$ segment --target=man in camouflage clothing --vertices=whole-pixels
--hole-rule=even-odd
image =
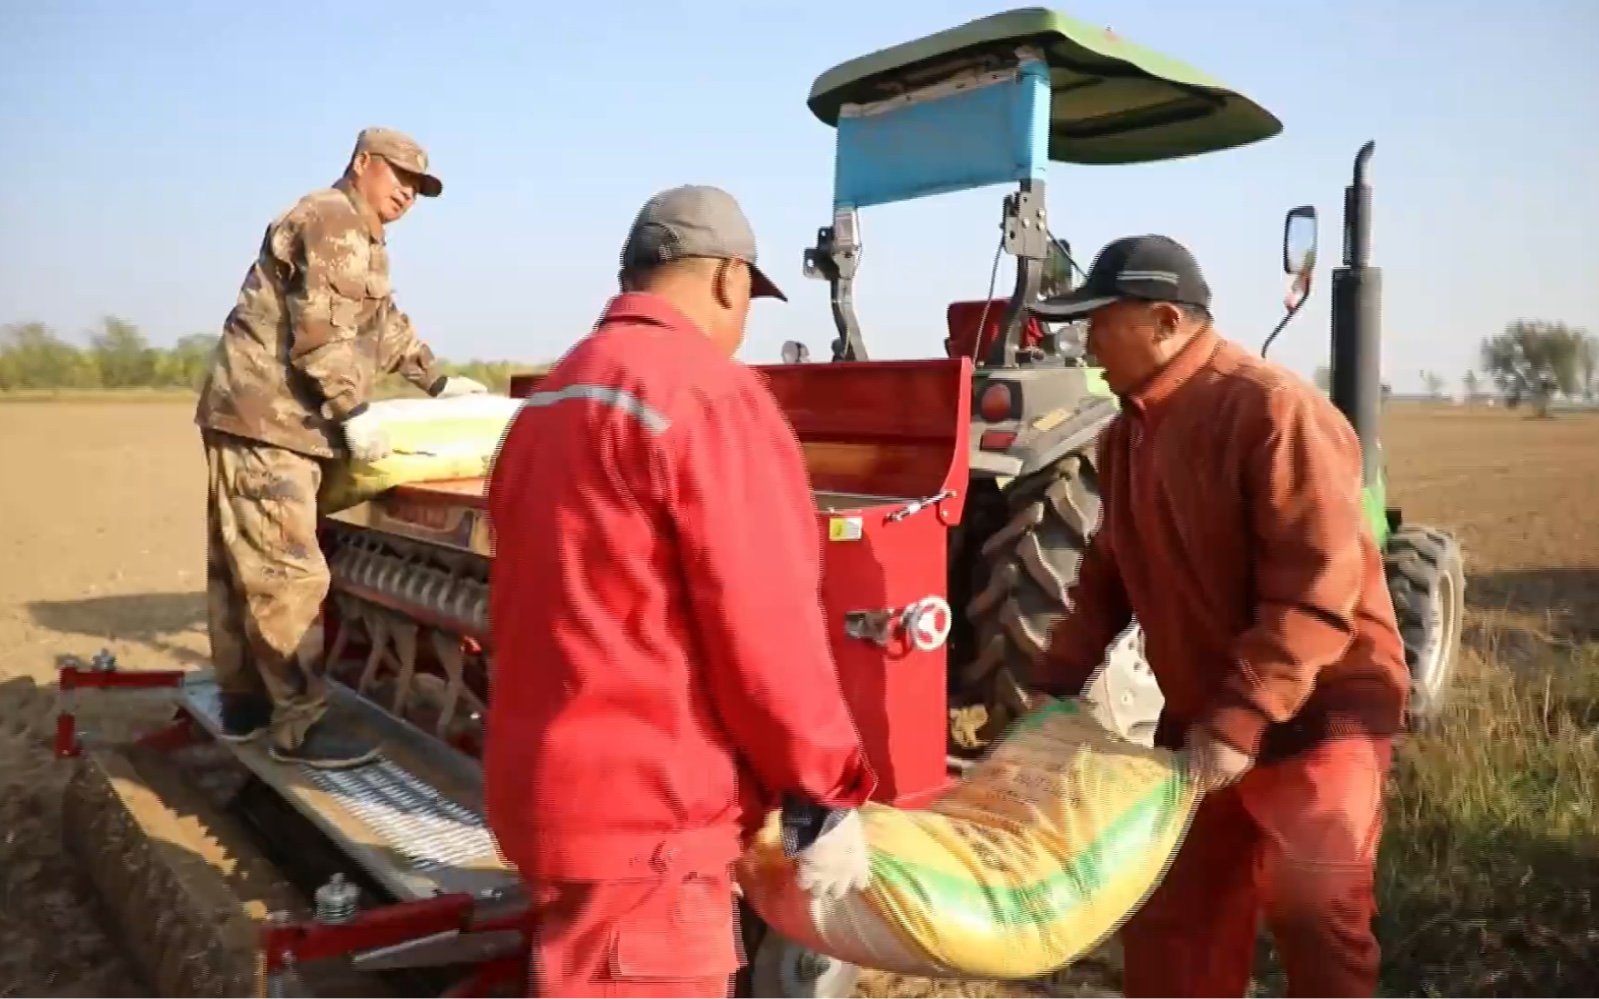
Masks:
[[[208,614],[213,663],[223,700],[223,735],[242,742],[268,730],[275,759],[326,767],[356,766],[376,758],[377,745],[319,724],[327,708],[316,624],[330,575],[317,542],[317,498],[325,461],[348,457],[375,461],[390,452],[386,435],[367,407],[374,387],[383,373],[397,373],[437,398],[484,392],[482,384],[442,374],[433,354],[392,299],[384,227],[403,216],[418,196],[438,197],[443,184],[429,172],[427,155],[414,140],[390,129],[363,130],[343,176],[334,186],[309,194],[270,224],[225,326],[195,413],[208,459]]]

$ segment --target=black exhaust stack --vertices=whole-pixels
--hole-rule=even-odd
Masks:
[[[1380,471],[1379,447],[1381,400],[1381,269],[1370,265],[1372,192],[1367,179],[1367,167],[1375,145],[1369,140],[1356,155],[1352,183],[1346,190],[1344,210],[1344,264],[1332,274],[1331,400],[1351,423],[1359,439],[1363,455],[1363,483],[1374,484]]]

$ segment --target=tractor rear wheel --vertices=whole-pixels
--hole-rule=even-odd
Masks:
[[[1423,726],[1436,721],[1444,708],[1454,675],[1461,640],[1465,589],[1462,554],[1457,540],[1444,532],[1418,525],[1404,525],[1389,536],[1384,557],[1385,570],[1412,684],[1409,714],[1412,726]]]
[[[1007,521],[983,539],[977,552],[966,555],[973,574],[973,596],[965,610],[975,641],[974,653],[956,677],[957,708],[952,719],[952,741],[957,752],[980,750],[1025,710],[1025,693],[1032,685],[1031,664],[1047,645],[1052,630],[1069,608],[1068,590],[1075,582],[1088,541],[1099,524],[1101,504],[1091,448],[1066,455],[1044,469],[1011,482],[1003,492]],[[1141,654],[1141,634],[1134,624],[1109,649],[1109,665],[1090,695],[1108,717],[1104,719],[1128,738],[1148,742],[1160,705],[1151,708],[1151,698],[1160,696]],[[980,706],[985,716],[980,725],[973,725],[963,713]]]

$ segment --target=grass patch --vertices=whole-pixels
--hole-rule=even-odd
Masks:
[[[1464,650],[1451,712],[1431,731],[1407,736],[1397,752],[1388,801],[1388,820],[1379,869],[1379,937],[1384,947],[1383,990],[1388,995],[1594,995],[1599,986],[1599,923],[1595,922],[1594,896],[1599,884],[1599,646],[1570,646],[1544,639],[1541,656],[1501,655],[1515,636],[1490,628],[1478,631],[1477,646]]]

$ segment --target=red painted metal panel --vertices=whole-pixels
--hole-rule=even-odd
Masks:
[[[824,548],[823,604],[841,683],[869,757],[880,779],[875,799],[901,806],[919,802],[945,785],[947,713],[946,649],[923,651],[911,645],[902,629],[895,627],[886,646],[846,633],[847,616],[853,612],[887,610],[899,612],[929,596],[946,597],[947,530],[931,508],[893,523],[885,519],[899,507],[879,506],[832,516],[818,513]],[[859,518],[859,540],[829,540],[829,526],[835,517]]]
[[[865,362],[758,366],[805,448],[814,489],[911,498],[931,496],[950,488],[956,492],[952,502],[945,502],[944,517],[957,523],[964,499],[968,461],[972,363],[966,358],[942,360]]]
[[[485,477],[404,484],[396,487],[377,500],[389,515],[413,521],[417,526],[435,528],[442,531],[448,528],[453,529],[457,521],[449,519],[447,510],[451,508],[487,509],[486,489],[487,483]]]
[[[948,528],[959,521],[968,481],[972,365],[968,359],[766,366],[760,368],[805,448],[813,485],[820,493],[837,492],[912,500],[944,497],[921,508],[906,502],[879,502],[851,510],[817,511],[825,559],[822,598],[841,681],[880,783],[877,799],[905,807],[921,804],[946,786],[947,645],[926,651],[913,647],[898,628],[886,646],[847,634],[846,622],[851,612],[892,610],[898,612],[930,596],[947,601]]]

